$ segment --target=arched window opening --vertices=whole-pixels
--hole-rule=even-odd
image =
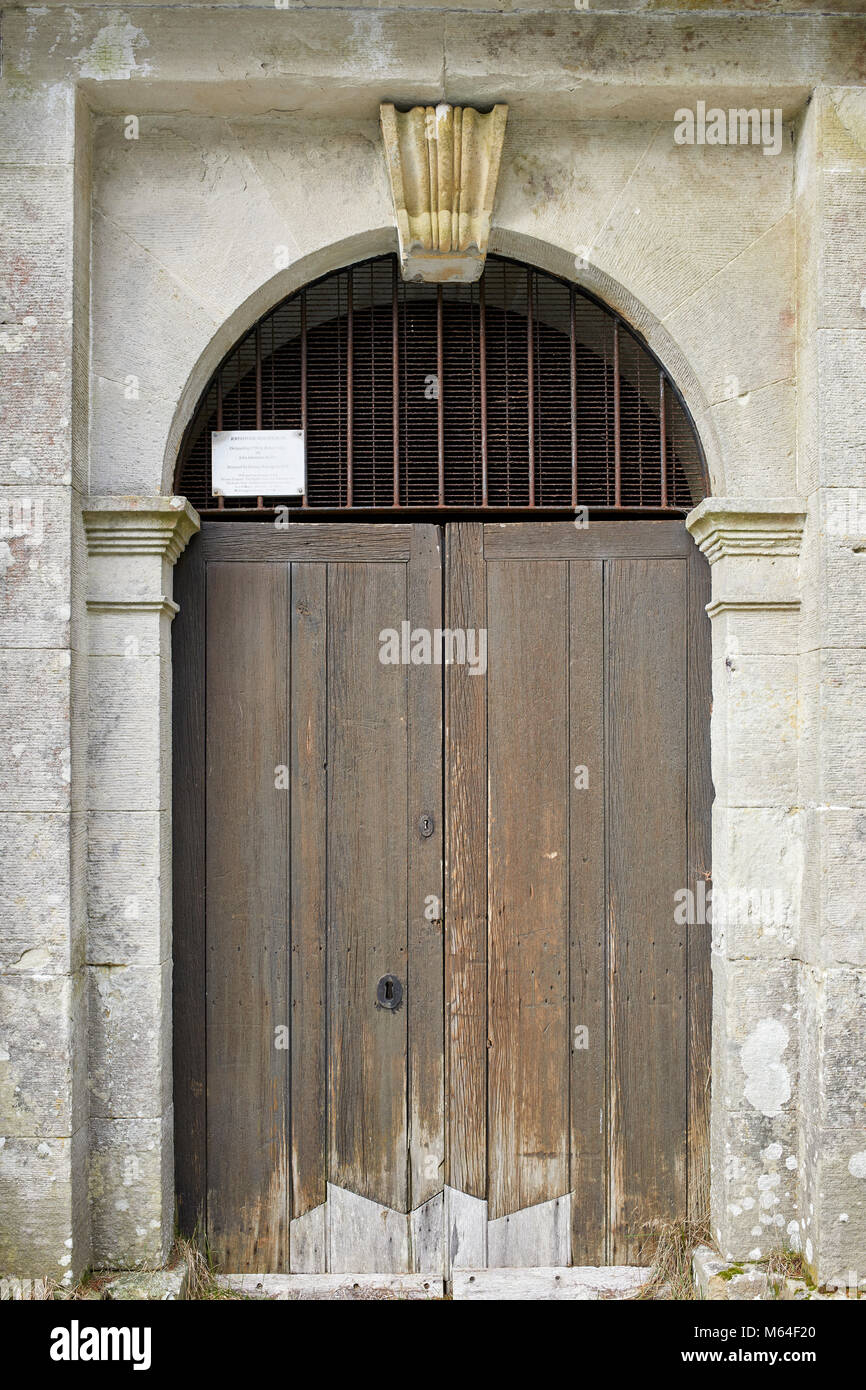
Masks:
[[[393,254],[337,271],[289,296],[266,315],[230,351],[210,381],[183,441],[174,486],[205,516],[268,517],[280,504],[316,512],[374,512],[495,510],[560,512],[584,506],[594,511],[683,515],[708,491],[700,444],[677,389],[650,349],[620,317],[582,289],[540,270],[492,254],[476,284],[403,283]],[[303,499],[280,497],[221,498],[212,493],[211,432],[231,430],[301,429],[305,432],[307,491]]]

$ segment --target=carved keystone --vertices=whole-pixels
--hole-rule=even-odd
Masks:
[[[440,104],[436,106],[419,106],[399,113],[393,104],[382,104],[380,117],[398,228],[401,269],[405,280],[472,282],[479,278],[484,268],[508,107],[498,104],[486,115],[471,108]]]

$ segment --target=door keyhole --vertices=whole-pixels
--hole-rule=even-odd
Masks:
[[[393,1010],[400,1008],[403,997],[403,985],[397,977],[389,974],[382,977],[378,983],[376,993],[377,1007]]]

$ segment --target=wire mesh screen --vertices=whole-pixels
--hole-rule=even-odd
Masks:
[[[301,506],[324,509],[617,508],[687,510],[705,495],[705,474],[698,440],[674,386],[656,359],[618,316],[566,281],[506,259],[490,255],[482,278],[474,284],[406,284],[399,276],[396,256],[384,256],[329,275],[285,300],[255,325],[224,360],[205,392],[181,449],[174,489],[206,514],[226,508],[264,510],[298,501],[281,497],[224,499],[213,495],[211,473],[212,430],[304,429],[308,486]]]

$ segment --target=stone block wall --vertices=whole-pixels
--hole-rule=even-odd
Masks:
[[[14,1274],[36,1272],[66,1281],[89,1259],[90,1245],[86,1176],[88,1151],[85,828],[86,664],[81,576],[85,568],[81,508],[87,485],[87,361],[89,346],[89,131],[74,86],[33,87],[6,79],[0,114],[0,204],[4,209],[0,239],[0,350],[3,384],[0,423],[0,818],[0,1160],[0,1267]]]

